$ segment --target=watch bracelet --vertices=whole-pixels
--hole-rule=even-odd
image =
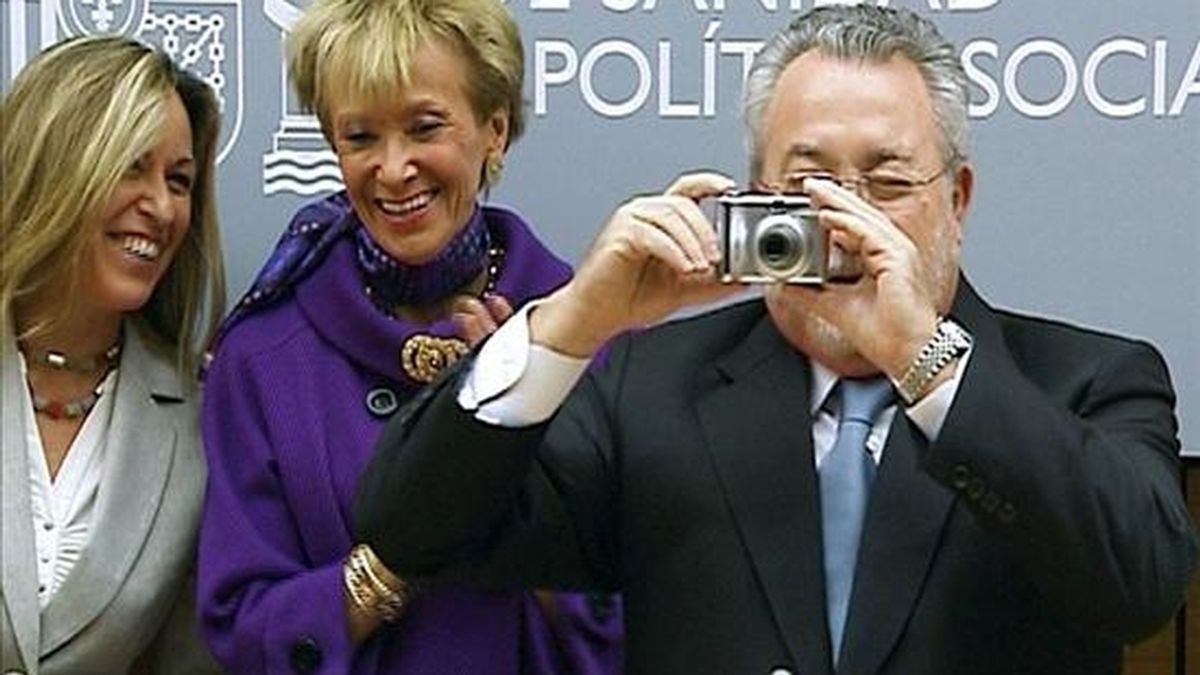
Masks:
[[[926,394],[929,385],[946,366],[969,349],[971,342],[969,334],[950,319],[940,318],[934,333],[922,347],[897,384],[898,393],[907,405],[912,405]]]

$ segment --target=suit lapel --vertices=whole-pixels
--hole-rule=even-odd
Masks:
[[[973,351],[985,351],[989,354],[1001,355],[1005,359],[1009,358],[1009,352],[999,323],[993,309],[982,299],[964,277],[960,277],[959,288],[951,313],[952,317],[970,331],[973,337],[975,346]]]
[[[173,417],[163,405],[184,400],[179,379],[172,365],[161,355],[154,352],[133,326],[127,326],[125,348],[122,355],[111,427],[108,434],[104,472],[101,479],[92,534],[77,564],[45,609],[42,625],[41,654],[46,655],[70,639],[97,617],[119,591],[135,562],[150,531],[163,496],[175,452],[176,432]]]
[[[900,410],[894,419],[871,497],[860,552],[839,670],[848,673],[873,673],[878,671],[898,640],[921,592],[930,565],[942,541],[943,531],[956,498],[953,492],[930,477],[922,467],[922,457],[928,441]],[[992,313],[963,276],[950,314],[971,331],[975,339],[975,349],[1003,354],[1003,341]]]
[[[765,316],[747,338],[714,365],[725,383],[698,403],[702,429],[729,504],[780,631],[801,673],[832,675],[824,593],[820,514],[809,417],[810,373],[806,360],[786,343]],[[869,504],[839,671],[847,673],[876,673],[897,643],[917,601],[955,501],[954,494],[929,476],[921,466],[926,439],[900,410],[893,422]],[[951,315],[974,333],[977,349],[1003,351],[1003,341],[990,310],[962,277]]]
[[[35,560],[26,440],[25,387],[15,341],[11,333],[5,330],[0,377],[3,427],[2,432],[2,450],[3,525],[0,537],[2,556],[3,602],[14,632],[21,658],[30,672],[37,672],[39,633],[39,606],[36,589],[38,584]]]
[[[818,505],[809,416],[809,371],[805,360],[781,338],[767,317],[763,318],[748,337],[715,365],[725,383],[713,391],[697,404],[707,446],[750,558],[763,587],[774,618],[800,672],[814,675],[829,674],[828,638],[826,630]]]

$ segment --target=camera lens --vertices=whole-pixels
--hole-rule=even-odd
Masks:
[[[793,218],[785,216],[772,216],[764,219],[760,224],[755,243],[759,264],[763,271],[777,277],[786,277],[801,267],[806,257],[806,237],[798,224]]]
[[[789,262],[795,258],[798,243],[793,233],[781,229],[766,234],[760,241],[760,256],[769,266],[777,268],[783,266],[788,266]]]

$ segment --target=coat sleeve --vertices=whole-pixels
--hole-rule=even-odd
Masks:
[[[359,484],[355,510],[356,535],[375,549],[385,563],[404,577],[473,582],[502,587],[546,588],[611,592],[619,589],[615,503],[618,480],[607,412],[616,369],[622,361],[620,348],[613,348],[604,374],[587,373],[549,423],[507,429],[480,421],[458,405],[456,396],[470,361],[461,362],[458,372],[425,389],[388,422]]]
[[[321,674],[350,673],[354,652],[346,621],[342,580],[342,560],[313,560],[307,555],[277,471],[271,432],[262,408],[272,396],[255,377],[249,358],[227,351],[214,362],[206,380],[202,420],[209,475],[199,546],[198,595],[203,633],[216,658],[231,672],[248,675],[304,672]]]
[[[1065,350],[1079,364],[1070,367],[1043,362],[1039,368],[1019,367],[1004,350],[983,348],[973,354],[948,419],[926,457],[929,473],[954,489],[984,527],[998,535],[1031,581],[1064,618],[1081,627],[1128,643],[1146,637],[1168,620],[1178,607],[1197,556],[1197,539],[1181,495],[1173,392],[1163,359],[1146,344],[1113,340]]]

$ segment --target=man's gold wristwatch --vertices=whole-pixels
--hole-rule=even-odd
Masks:
[[[944,318],[939,320],[934,334],[926,343],[900,379],[897,385],[898,393],[906,405],[912,405],[926,394],[930,384],[945,367],[968,351],[972,344],[972,337],[962,326],[950,319]]]

